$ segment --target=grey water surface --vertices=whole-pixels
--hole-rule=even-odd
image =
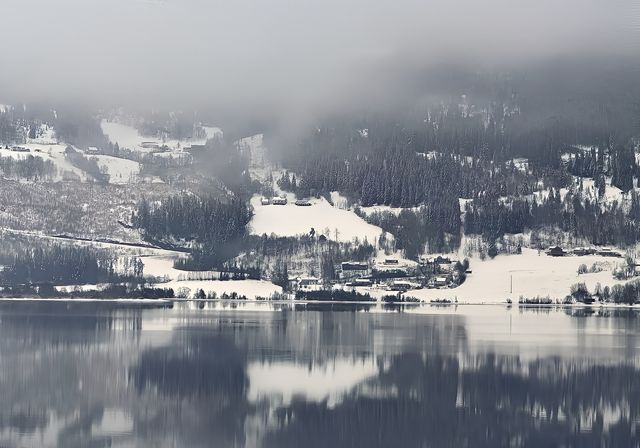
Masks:
[[[410,306],[244,303],[177,303],[169,310],[89,303],[5,303],[0,304],[0,447],[556,447],[640,447],[640,313],[630,310],[539,308],[526,309],[491,306]]]

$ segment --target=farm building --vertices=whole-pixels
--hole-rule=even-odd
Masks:
[[[318,278],[314,277],[299,277],[296,282],[296,286],[298,290],[307,292],[312,291],[317,291],[322,289],[322,280]]]
[[[369,265],[367,263],[357,262],[343,262],[341,264],[340,277],[343,279],[349,279],[353,278],[362,277],[368,275],[370,271]]]
[[[547,251],[547,255],[551,256],[558,257],[566,255],[566,252],[559,246],[553,246],[555,247],[550,247]]]
[[[288,202],[286,197],[282,197],[276,196],[271,199],[271,204],[276,205],[286,205],[287,203]]]

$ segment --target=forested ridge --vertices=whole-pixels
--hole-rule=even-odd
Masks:
[[[474,87],[476,95],[466,95],[438,104],[431,103],[407,107],[395,112],[367,113],[330,117],[293,142],[280,155],[279,160],[288,171],[278,181],[280,187],[302,197],[339,192],[360,206],[383,205],[406,208],[401,217],[372,215],[368,220],[399,236],[401,247],[418,247],[409,251],[413,255],[426,242],[433,251],[450,249],[462,228],[466,233],[481,235],[490,243],[506,233],[519,233],[529,229],[557,229],[597,244],[632,244],[637,240],[638,230],[635,220],[637,197],[629,194],[640,173],[635,157],[640,145],[640,131],[634,119],[639,113],[633,99],[638,92],[622,74],[620,86],[602,85],[602,79],[594,77],[575,87],[567,86],[568,74],[558,74],[562,79],[550,78],[547,90],[533,81],[502,79],[483,79]],[[583,195],[582,188],[575,188],[576,179],[594,179],[596,198]],[[616,204],[608,203],[604,199],[606,188],[619,188],[628,200]],[[621,91],[623,85],[630,89],[626,98]],[[560,190],[570,192],[561,198]],[[467,200],[461,210],[460,199]]]
[[[23,159],[19,159],[10,157],[0,157],[0,175],[9,178],[24,178],[30,180],[47,180],[56,175],[57,170],[53,162],[29,155]]]
[[[151,205],[145,198],[139,202],[133,221],[135,226],[143,231],[145,237],[160,240],[182,241],[195,243],[192,253],[196,265],[209,268],[216,266],[236,255],[247,232],[247,227],[251,219],[252,213],[245,202],[236,198],[221,199],[208,195],[198,196],[186,193],[171,196]]]
[[[80,247],[68,245],[55,244],[32,246],[10,242],[2,238],[2,253],[0,257],[0,263],[3,267],[0,271],[0,284],[44,284],[85,284],[110,283],[124,281],[142,281],[143,265],[139,258],[124,259],[125,264],[119,263],[116,255],[89,247]]]

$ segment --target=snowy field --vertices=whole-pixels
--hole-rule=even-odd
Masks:
[[[282,292],[282,288],[270,282],[261,280],[229,280],[225,281],[215,280],[201,280],[173,281],[166,283],[160,283],[153,286],[157,287],[168,288],[173,288],[176,293],[179,293],[181,288],[187,288],[188,292],[185,295],[190,299],[201,288],[207,295],[215,293],[219,299],[222,294],[230,294],[235,292],[240,296],[244,296],[251,300],[255,300],[259,297],[264,298],[268,298],[277,292]]]
[[[123,184],[133,182],[135,182],[140,170],[140,164],[135,161],[111,156],[105,155],[91,155],[89,158],[95,159],[98,165],[102,169],[104,169],[109,176],[109,183],[116,184]]]
[[[260,204],[261,197],[257,195],[250,200],[254,210],[254,215],[250,225],[252,234],[261,235],[265,233],[268,235],[273,234],[280,236],[295,236],[309,233],[310,229],[314,228],[317,234],[326,234],[329,239],[347,242],[357,238],[361,241],[366,238],[368,242],[375,245],[383,231],[379,227],[369,224],[351,211],[338,209],[330,205],[324,198],[311,200],[313,205],[306,207],[295,206],[290,196],[288,205],[268,205],[264,206]]]
[[[179,280],[185,278],[190,272],[174,269],[173,264],[175,259],[183,254],[174,253],[162,255],[146,257],[142,258],[144,266],[144,275],[169,280],[168,282],[155,284],[154,287],[173,288],[176,293],[183,288],[187,288],[186,296],[190,298],[201,288],[206,294],[215,293],[218,297],[225,293],[230,294],[234,292],[240,295],[246,296],[249,299],[255,299],[258,297],[267,298],[277,292],[282,292],[282,288],[267,281],[257,280],[229,280],[225,281],[213,280]]]
[[[18,152],[0,147],[0,157],[10,157],[16,159],[25,159],[31,156],[40,158],[46,161],[51,161],[56,167],[58,172],[54,179],[58,181],[67,179],[71,177],[76,177],[83,181],[87,179],[86,173],[73,165],[65,158],[65,152],[67,145],[63,144],[44,144],[26,143],[18,146],[29,149],[29,152]]]
[[[173,139],[163,140],[156,137],[142,136],[136,128],[121,123],[102,120],[101,125],[102,130],[112,144],[117,143],[120,147],[141,152],[151,152],[155,150],[143,147],[144,142],[154,143],[160,146],[166,145],[171,151],[179,151],[183,149],[188,148],[192,145],[202,145],[206,143],[207,139],[213,138],[218,135],[222,135],[222,131],[218,128],[214,127],[203,127],[206,137],[199,139],[193,139],[177,140]]]
[[[176,253],[162,255],[143,257],[142,260],[144,267],[144,275],[147,277],[166,278],[168,280],[177,280],[179,276],[183,271],[173,268],[174,261],[180,257],[180,254]]]
[[[43,124],[39,130],[36,138],[27,140],[28,143],[17,145],[30,151],[26,152],[13,151],[0,146],[0,157],[8,157],[16,159],[25,159],[31,156],[40,158],[45,161],[51,161],[56,167],[57,173],[52,180],[57,181],[76,179],[85,182],[88,178],[86,173],[69,162],[64,155],[68,145],[57,141],[54,129]],[[110,175],[109,183],[122,184],[135,180],[140,169],[140,163],[131,160],[105,155],[89,155],[80,150],[89,158],[96,159],[98,165]]]
[[[495,259],[482,261],[472,258],[470,268],[472,272],[460,287],[452,289],[425,289],[409,291],[408,295],[427,301],[435,299],[457,299],[461,303],[503,302],[509,297],[516,303],[519,297],[547,297],[562,299],[569,294],[571,285],[583,281],[592,293],[598,282],[602,287],[625,283],[612,278],[612,270],[618,263],[624,263],[624,259],[608,258],[597,256],[580,256],[551,257],[532,249],[523,249],[522,255],[499,255]],[[577,269],[583,263],[589,267],[595,263],[605,263],[609,266],[603,272],[577,275]],[[513,292],[510,293],[511,277],[513,282]]]

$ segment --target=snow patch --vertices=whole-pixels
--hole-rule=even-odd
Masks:
[[[277,293],[282,293],[282,288],[270,282],[262,280],[228,280],[224,281],[218,280],[191,280],[179,281],[177,280],[166,283],[161,283],[154,285],[155,287],[168,288],[173,288],[177,294],[181,288],[188,288],[187,296],[192,297],[198,290],[202,289],[207,295],[215,293],[220,298],[224,293],[229,294],[236,293],[240,296],[244,296],[248,299],[254,300],[258,298],[268,298]]]
[[[472,272],[461,286],[453,289],[424,289],[411,291],[408,295],[427,301],[435,299],[457,299],[464,303],[503,302],[510,297],[516,304],[519,297],[550,297],[554,299],[562,299],[569,294],[571,285],[584,281],[591,292],[597,283],[601,283],[601,287],[624,283],[613,278],[611,273],[617,261],[609,260],[610,268],[598,273],[582,275],[577,274],[578,267],[582,264],[589,266],[596,262],[601,263],[606,260],[598,256],[579,256],[551,257],[537,250],[524,248],[521,255],[499,255],[495,259],[483,261],[476,258],[470,260]],[[511,280],[514,288],[510,293]]]
[[[102,120],[101,125],[102,130],[112,144],[118,144],[120,148],[125,148],[138,152],[149,153],[159,151],[161,147],[165,146],[170,151],[176,151],[181,152],[185,149],[189,149],[193,145],[204,145],[209,138],[221,135],[222,131],[218,128],[212,127],[204,127],[205,134],[204,138],[188,139],[181,140],[173,139],[163,139],[156,137],[143,136],[137,129],[131,126],[112,121]]]
[[[37,144],[29,143],[29,144],[18,145],[30,150],[26,152],[18,152],[0,147],[0,157],[10,157],[16,159],[25,159],[31,156],[40,158],[46,161],[48,160],[55,164],[59,174],[53,178],[58,181],[69,179],[75,177],[82,181],[87,181],[87,176],[85,172],[71,164],[65,157],[65,152],[67,145],[59,144],[52,145],[46,144]]]
[[[371,225],[351,211],[338,209],[330,205],[324,198],[311,200],[312,205],[305,207],[297,206],[290,202],[286,205],[261,205],[259,195],[255,195],[250,202],[254,209],[254,215],[250,224],[252,234],[274,234],[280,236],[296,236],[309,233],[313,227],[317,234],[325,234],[329,239],[347,242],[351,241],[355,238],[362,240],[366,238],[368,242],[375,245],[379,237],[384,232],[379,227]]]
[[[104,169],[109,176],[109,183],[116,184],[123,184],[135,182],[140,170],[140,164],[136,161],[105,155],[91,155],[90,158],[95,159],[98,165],[102,169]]]

